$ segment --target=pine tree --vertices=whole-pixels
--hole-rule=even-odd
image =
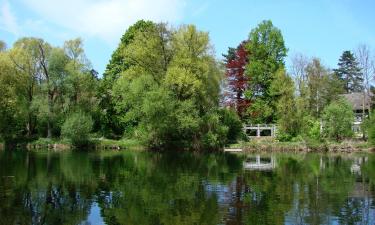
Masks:
[[[363,79],[361,71],[361,69],[354,55],[351,51],[344,51],[339,60],[338,66],[339,68],[334,70],[335,72],[338,76],[344,83],[344,89],[346,93],[359,92],[363,91]]]

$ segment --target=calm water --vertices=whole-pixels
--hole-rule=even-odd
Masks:
[[[278,224],[375,224],[375,155],[332,156],[312,154],[286,154],[251,156],[232,155],[228,154],[206,155],[187,153],[176,154],[140,152],[114,152],[88,153],[66,152],[62,153],[44,152],[14,152],[0,151],[0,225],[23,224],[159,224],[173,225],[184,224]]]

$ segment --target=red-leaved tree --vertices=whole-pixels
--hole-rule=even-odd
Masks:
[[[241,119],[244,118],[246,110],[250,106],[250,101],[246,99],[244,94],[247,89],[249,80],[245,73],[246,64],[248,63],[248,53],[245,48],[246,42],[244,41],[236,48],[229,48],[227,55],[224,55],[225,58],[226,72],[227,87],[225,91],[225,98],[224,102],[227,106],[234,107]]]

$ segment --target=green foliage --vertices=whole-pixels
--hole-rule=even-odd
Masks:
[[[248,41],[246,46],[249,56],[249,63],[247,64],[245,73],[249,78],[248,89],[246,93],[247,98],[253,102],[250,108],[250,115],[252,118],[252,122],[272,123],[275,119],[274,111],[276,111],[274,107],[268,105],[275,100],[270,94],[270,89],[272,82],[275,78],[275,73],[284,66],[284,59],[287,54],[287,52],[281,32],[278,28],[274,27],[271,21],[263,21],[254,29],[250,32]]]
[[[4,41],[0,40],[0,52],[2,52],[6,50],[6,43]]]
[[[127,60],[127,59],[123,54],[123,49],[127,46],[133,41],[135,36],[140,32],[144,32],[153,27],[154,27],[154,23],[150,21],[139,20],[134,24],[128,28],[121,38],[120,41],[118,48],[113,52],[112,56],[104,74],[104,78],[105,80],[109,80],[111,82],[115,81],[123,71],[129,68],[130,64]]]
[[[154,148],[216,148],[224,145],[228,129],[220,124],[220,117],[215,110],[218,106],[218,100],[221,75],[210,48],[208,34],[204,32],[199,31],[192,25],[182,26],[175,32],[169,31],[164,24],[157,24],[152,28],[134,35],[132,41],[122,49],[123,56],[130,63],[128,68],[123,71],[112,87],[112,98],[115,102],[114,107],[117,117],[124,129],[124,134],[128,136],[133,135],[141,139],[148,146]]]
[[[9,74],[16,82],[16,89],[18,102],[17,106],[19,111],[24,117],[22,122],[24,127],[21,132],[26,133],[26,137],[32,137],[36,135],[52,137],[56,137],[60,136],[61,128],[66,116],[71,112],[78,110],[82,110],[93,115],[97,110],[97,80],[91,73],[91,66],[84,53],[83,46],[81,39],[74,39],[65,42],[64,48],[54,47],[41,39],[35,38],[21,38],[15,42],[14,46],[6,52],[9,56],[13,72]]]
[[[88,143],[89,135],[89,134],[92,130],[93,124],[92,117],[82,112],[75,112],[77,113],[73,113],[67,118],[62,127],[62,137],[66,138],[70,140],[74,146],[80,146],[84,145]]]
[[[368,129],[368,137],[370,142],[374,147],[375,145],[375,127],[374,122]]]
[[[312,117],[305,117],[303,122],[304,124],[303,131],[303,135],[308,138],[311,139],[316,140],[320,140],[321,136],[321,123],[319,120],[315,119]]]
[[[270,96],[275,99],[273,103],[275,106],[276,111],[275,115],[277,119],[278,129],[279,134],[284,134],[286,140],[289,135],[290,138],[297,135],[298,131],[298,127],[295,114],[296,110],[296,105],[294,95],[295,90],[294,85],[292,78],[288,75],[284,69],[280,69],[280,70],[276,72],[275,77],[271,84],[270,89]]]
[[[18,98],[17,93],[20,87],[19,83],[17,81],[16,77],[12,76],[15,72],[8,54],[5,52],[0,52],[0,116],[0,138],[7,142],[20,136],[22,131],[22,127],[25,117],[23,113],[22,107],[21,103],[22,99]]]
[[[238,140],[243,137],[243,125],[238,115],[235,111],[228,109],[220,109],[218,112],[220,116],[220,123],[224,126],[228,128],[227,134],[226,136],[227,142],[231,143],[235,143]]]
[[[324,110],[322,119],[323,119],[324,126],[323,130],[325,137],[329,138],[334,139],[338,142],[344,138],[350,137],[353,135],[352,128],[354,117],[352,106],[347,101],[343,99],[338,99],[340,100],[334,102],[327,106]]]
[[[328,69],[323,66],[319,58],[315,58],[306,66],[306,72],[307,78],[306,89],[302,90],[301,95],[304,97],[308,104],[308,114],[312,115],[317,118],[320,117],[323,110],[328,104],[337,99],[339,95],[343,92],[342,83],[335,73],[330,73]]]
[[[366,136],[367,136],[370,143],[375,146],[375,119],[374,115],[375,115],[373,110],[370,117],[365,119],[365,120],[362,124],[361,130],[362,129],[364,131]]]
[[[134,59],[132,62],[128,54],[124,54],[126,49],[134,40],[136,36],[140,36],[144,33],[147,33],[151,30],[155,30],[155,26],[154,22],[141,20],[129,27],[122,37],[118,47],[113,53],[104,73],[100,84],[98,96],[99,100],[100,100],[99,105],[101,111],[100,116],[101,131],[103,135],[112,137],[123,134],[124,130],[132,130],[128,123],[124,123],[121,118],[122,116],[116,108],[117,94],[112,92],[113,86],[124,71],[133,65]],[[139,46],[143,46],[142,42]]]

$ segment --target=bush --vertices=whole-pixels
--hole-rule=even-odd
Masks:
[[[78,147],[84,145],[88,143],[89,135],[91,131],[93,126],[93,122],[92,117],[82,112],[77,112],[72,114],[65,120],[65,121],[62,127],[62,137],[69,139],[72,143],[73,145]]]
[[[227,142],[231,143],[235,143],[238,139],[243,138],[243,133],[244,135],[243,129],[243,125],[239,117],[235,111],[226,109],[222,109],[220,110],[219,111],[220,119],[220,123],[228,128],[227,134],[226,136]]]
[[[362,125],[362,129],[365,131],[365,135],[368,137],[368,141],[373,145],[375,146],[375,117],[373,116],[371,117],[366,119]],[[373,111],[371,115],[374,115],[375,111],[374,112]]]
[[[278,130],[276,134],[276,139],[279,141],[284,142],[288,142],[292,140],[293,136],[283,131],[279,130]]]
[[[202,131],[201,144],[205,150],[212,150],[220,148],[224,146],[227,142],[227,137],[229,129],[229,128],[221,123],[221,116],[216,112],[210,112],[203,117],[202,124]]]
[[[374,147],[375,145],[375,124],[373,124],[369,127],[368,131],[368,135],[369,141]]]
[[[351,105],[347,101],[343,99],[339,99],[339,100],[332,103],[325,108],[323,112],[323,120],[324,124],[323,128],[323,132],[326,137],[338,141],[342,140],[344,138],[350,137],[353,135],[352,126],[354,118],[353,110]]]
[[[307,116],[303,118],[303,126],[302,131],[304,139],[316,140],[317,141],[321,139],[321,129],[320,131],[321,122],[318,120],[310,116]]]

